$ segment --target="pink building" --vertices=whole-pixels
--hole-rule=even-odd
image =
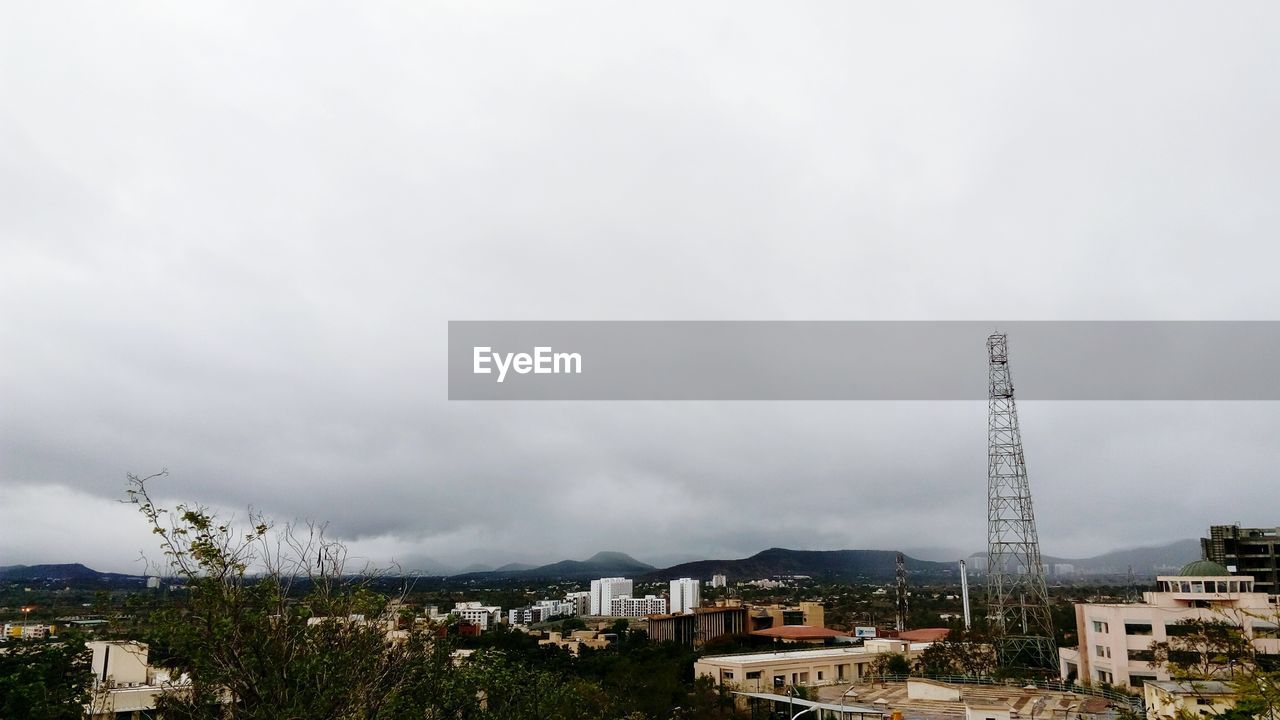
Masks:
[[[1072,677],[1081,682],[1128,685],[1141,690],[1145,680],[1170,680],[1169,674],[1164,667],[1153,668],[1150,664],[1152,643],[1166,640],[1180,622],[1192,619],[1217,620],[1237,625],[1265,653],[1280,653],[1280,637],[1277,633],[1277,619],[1280,614],[1265,592],[1254,592],[1254,579],[1249,576],[1232,575],[1219,564],[1200,559],[1187,565],[1175,576],[1157,577],[1157,591],[1144,593],[1142,603],[1108,604],[1083,603],[1075,606],[1080,642],[1078,648],[1060,649],[1060,674],[1065,679]]]

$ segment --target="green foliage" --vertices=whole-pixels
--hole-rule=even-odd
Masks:
[[[990,639],[980,632],[953,628],[944,639],[932,644],[922,652],[917,661],[917,669],[920,673],[928,675],[962,675],[974,677],[987,677],[995,670],[996,658]]]
[[[871,664],[871,671],[873,675],[908,675],[911,671],[911,664],[906,656],[898,653],[882,653],[877,655]]]
[[[1227,682],[1239,694],[1235,706],[1217,716],[1239,720],[1246,718],[1280,716],[1280,674],[1270,661],[1270,657],[1261,653],[1242,629],[1244,623],[1259,620],[1274,622],[1278,619],[1275,615],[1261,618],[1246,614],[1229,620],[1216,618],[1184,620],[1169,628],[1168,640],[1151,644],[1151,667],[1165,666],[1173,679],[1191,683],[1196,680],[1215,679]]]
[[[83,714],[83,704],[88,701],[89,669],[90,658],[81,636],[69,632],[57,641],[29,640],[14,640],[4,644],[0,652],[0,718],[21,718],[25,720],[79,720]]]
[[[578,658],[555,646],[539,646],[535,638],[501,624],[479,637],[449,638],[437,635],[436,628],[410,622],[392,638],[387,632],[403,619],[398,596],[366,571],[347,572],[343,547],[324,539],[322,528],[275,530],[267,521],[253,515],[249,532],[241,533],[200,508],[181,506],[172,513],[157,508],[149,499],[145,479],[134,478],[131,496],[160,538],[171,569],[190,589],[185,595],[149,613],[145,638],[152,646],[153,658],[191,676],[190,690],[164,696],[160,709],[166,718],[179,720],[324,718],[338,720],[521,720],[534,717],[555,720],[631,717],[666,720],[679,708],[681,717],[707,719],[733,716],[733,702],[706,684],[693,683],[693,650],[671,644],[656,645],[624,620],[613,625],[617,646],[604,650],[585,649]],[[474,651],[467,659],[454,658],[457,648]]]

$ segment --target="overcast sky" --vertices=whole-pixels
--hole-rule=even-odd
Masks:
[[[0,563],[83,562],[98,569],[139,572],[138,552],[155,544],[122,498],[126,473],[170,469],[163,497],[326,521],[363,556],[415,565],[551,561],[613,548],[646,559],[741,556],[766,548],[953,548],[964,553],[985,549],[986,403],[467,403],[446,401],[446,321],[482,319],[1277,319],[1280,7],[1267,3],[745,3],[478,3],[336,4],[6,3],[0,22]],[[1197,536],[1213,523],[1277,524],[1280,403],[1023,403],[1019,408],[1044,552],[1068,556]]]

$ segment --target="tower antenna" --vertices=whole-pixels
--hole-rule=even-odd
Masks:
[[[905,563],[905,556],[899,551],[896,555],[896,596],[897,612],[896,629],[900,632],[907,629],[908,604],[907,589],[907,577]]]
[[[988,611],[1000,664],[1004,667],[1056,672],[1058,664],[1053,625],[1040,551],[1008,360],[1007,335],[999,333],[988,336],[989,376],[988,476]]]

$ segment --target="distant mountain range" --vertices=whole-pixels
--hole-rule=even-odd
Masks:
[[[455,581],[587,580],[601,577],[622,576],[651,581],[690,577],[706,580],[715,574],[724,574],[735,580],[766,578],[787,575],[805,575],[820,579],[842,581],[885,581],[895,575],[896,552],[885,550],[839,550],[823,551],[771,548],[746,558],[722,560],[699,560],[681,563],[660,569],[617,551],[599,552],[585,560],[566,560],[539,566],[512,562],[490,570],[473,569],[448,576]],[[1131,566],[1136,575],[1146,577],[1175,571],[1183,565],[1200,557],[1199,540],[1186,539],[1155,546],[1118,550],[1087,558],[1066,558],[1044,555],[1045,563],[1073,565],[1076,573],[1094,575],[1124,575]],[[142,576],[100,572],[75,563],[0,567],[0,580],[18,581],[105,582],[137,582]],[[907,569],[914,577],[957,578],[956,563],[925,560],[907,555]],[[975,553],[972,557],[983,557],[986,553]]]
[[[78,563],[66,564],[16,565],[0,567],[0,580],[19,581],[49,581],[68,582],[101,581],[110,582],[141,581],[143,576],[116,573],[100,572]]]
[[[1174,572],[1184,565],[1202,557],[1199,539],[1183,539],[1162,545],[1110,551],[1101,555],[1080,559],[1067,559],[1045,556],[1044,561],[1052,563],[1065,563],[1075,565],[1076,571],[1090,574],[1125,574],[1131,566],[1135,575],[1150,576]]]
[[[643,575],[655,570],[653,566],[639,561],[625,553],[613,551],[598,552],[586,560],[565,560],[541,566],[531,567],[515,563],[503,566],[493,571],[464,573],[452,576],[452,580],[500,580],[563,579],[578,580],[614,576]]]
[[[731,560],[704,560],[680,564],[650,573],[644,579],[665,580],[683,577],[708,578],[715,574],[724,574],[734,579],[754,579],[785,575],[802,575],[831,580],[881,580],[894,577],[896,569],[896,552],[883,550],[848,550],[818,551],[771,548],[746,558]],[[959,573],[955,564],[928,561],[906,557],[907,570],[913,574],[943,575]]]

